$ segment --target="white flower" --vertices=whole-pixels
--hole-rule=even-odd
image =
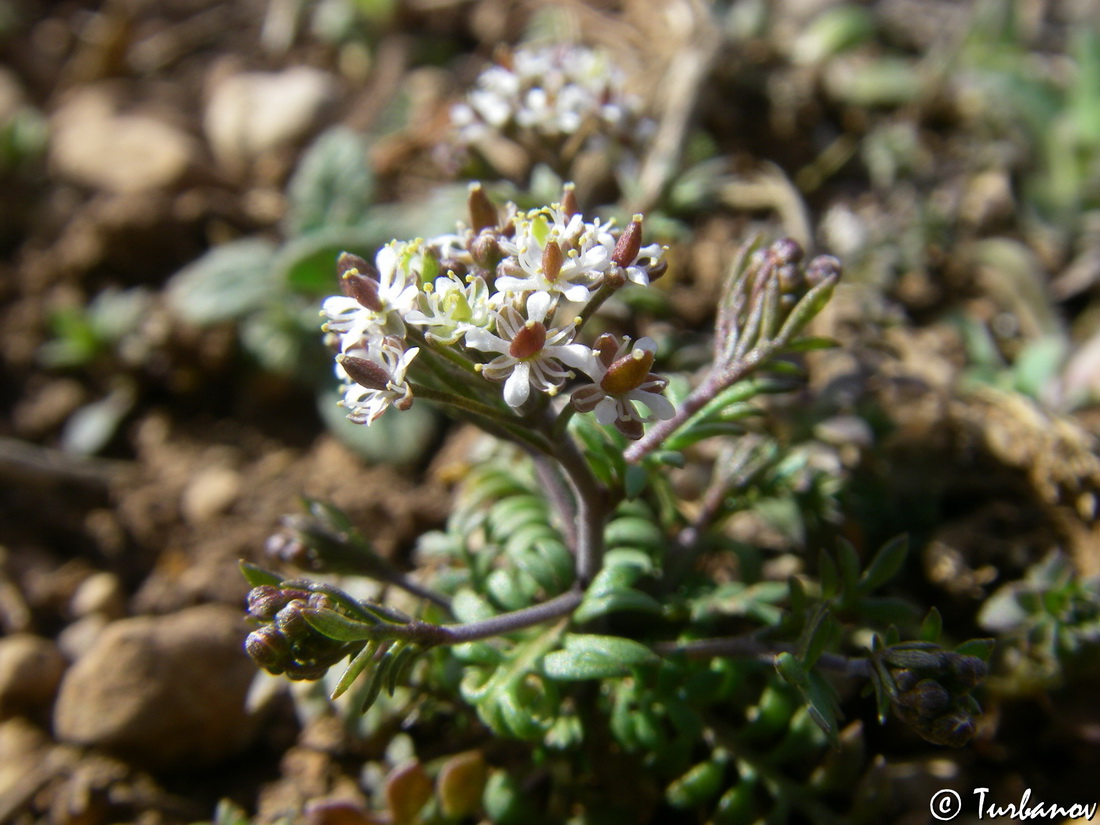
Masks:
[[[340,338],[340,350],[345,351],[358,346],[366,339],[403,332],[402,316],[415,306],[420,291],[418,274],[412,266],[419,253],[419,244],[393,241],[378,251],[375,259],[376,269],[371,272],[361,272],[357,269],[350,269],[343,274],[343,285],[347,294],[326,298],[322,305],[322,315],[328,319],[323,326],[324,331],[338,334]]]
[[[642,436],[642,424],[654,420],[671,418],[675,411],[673,405],[661,394],[667,385],[667,380],[650,372],[657,344],[650,338],[641,338],[630,348],[630,339],[625,337],[618,344],[611,334],[600,335],[590,360],[580,368],[592,379],[592,383],[581,387],[572,393],[571,402],[576,410],[583,413],[594,411],[597,421],[604,426],[613,425],[626,437],[636,439]],[[644,404],[651,414],[647,416],[639,412],[634,403]]]
[[[582,46],[558,44],[552,46],[520,48],[483,72],[465,101],[452,107],[451,120],[460,142],[473,143],[494,131],[504,133],[512,124],[521,131],[556,139],[579,133],[587,123],[596,124],[596,133],[627,139],[636,133],[648,135],[647,123],[640,115],[641,101],[626,92],[624,74],[602,53]]]
[[[493,360],[481,366],[482,375],[491,380],[505,380],[504,399],[513,408],[519,407],[528,399],[531,387],[552,394],[572,375],[562,364],[579,368],[591,359],[591,351],[584,345],[570,343],[575,333],[574,325],[548,329],[545,323],[554,306],[554,300],[548,292],[533,292],[526,301],[526,319],[510,304],[492,313],[497,335],[485,329],[473,329],[467,332],[465,342],[468,347],[482,351],[500,353]]]
[[[427,338],[444,345],[453,345],[469,330],[488,326],[491,319],[488,287],[483,279],[474,275],[467,276],[465,285],[452,271],[437,278],[430,289],[426,286],[421,298],[422,309],[413,310],[405,314],[405,321],[414,325],[428,327]]]
[[[579,215],[567,216],[559,208],[555,210],[534,210],[518,220],[514,237],[500,240],[500,250],[512,258],[500,267],[502,274],[496,279],[495,287],[504,294],[537,291],[560,293],[570,302],[583,302],[611,265],[611,251],[615,241],[607,230],[607,224],[585,224]]]
[[[365,347],[351,349],[337,356],[336,374],[344,381],[344,398],[338,403],[348,409],[348,419],[356,423],[369,425],[381,415],[391,404],[401,410],[409,409],[413,401],[413,392],[406,380],[406,372],[419,351],[418,347],[405,350],[398,339],[374,339]]]

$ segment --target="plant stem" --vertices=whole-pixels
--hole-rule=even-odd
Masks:
[[[785,643],[765,643],[753,635],[695,640],[683,643],[673,642],[662,642],[653,646],[653,650],[661,656],[682,655],[690,659],[710,658],[714,657],[747,658],[770,663],[778,653],[795,652],[796,646]],[[834,654],[822,653],[816,662],[817,666],[852,677],[869,677],[871,672],[871,660],[864,658],[850,658]]]
[[[437,643],[454,644],[478,640],[509,633],[569,615],[578,607],[583,598],[583,592],[579,589],[572,589],[540,604],[496,616],[485,620],[464,624],[440,626],[431,625],[439,636]]]

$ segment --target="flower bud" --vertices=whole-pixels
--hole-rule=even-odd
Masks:
[[[246,653],[261,667],[271,673],[276,674],[282,673],[289,665],[293,664],[291,657],[291,649],[289,641],[273,627],[269,625],[253,630],[247,637],[244,644]]]
[[[975,687],[985,678],[988,669],[984,661],[976,656],[969,656],[951,655],[951,667],[952,675],[963,688],[968,689]]]
[[[552,283],[556,281],[560,273],[564,260],[564,256],[560,247],[557,242],[551,239],[547,241],[542,257],[542,268],[545,275],[546,279]]]
[[[478,234],[469,245],[469,250],[474,262],[484,269],[492,271],[501,260],[502,256],[497,236],[488,230]]]
[[[299,598],[291,601],[278,611],[274,618],[274,627],[290,641],[296,643],[315,634],[316,632],[302,613],[307,607],[306,601]]]
[[[612,261],[620,267],[630,266],[634,263],[641,249],[642,233],[642,215],[636,214],[624,231],[617,242],[612,255]]]
[[[262,621],[272,621],[278,612],[293,600],[305,598],[309,595],[306,591],[294,589],[285,589],[271,585],[259,585],[249,592],[247,598],[247,610],[250,615]]]
[[[924,734],[925,738],[934,743],[958,748],[966,745],[973,738],[976,728],[972,715],[961,709],[957,709],[934,720]]]
[[[387,389],[392,377],[382,366],[370,360],[343,354],[339,354],[336,359],[354,382],[368,389],[381,391]]]
[[[668,264],[667,259],[663,258],[655,263],[646,265],[650,283],[652,283],[665,275],[668,269]]]
[[[468,206],[471,222],[471,227],[475,233],[480,233],[484,230],[496,228],[499,220],[496,207],[488,197],[480,183],[474,183],[469,186]]]
[[[767,250],[767,255],[773,263],[780,266],[799,263],[804,258],[804,252],[801,246],[795,241],[789,237],[780,239],[773,243]]]
[[[806,265],[805,276],[806,282],[811,288],[830,280],[839,280],[842,273],[842,265],[837,258],[827,255],[822,255],[814,258]]]
[[[373,266],[363,258],[347,251],[344,251],[339,254],[336,264],[338,277],[341,279],[350,272],[357,272],[361,274],[368,275],[374,274],[377,280],[377,273]]]
[[[898,704],[915,711],[920,717],[933,718],[943,713],[951,704],[951,695],[942,685],[931,679],[922,679],[913,688],[900,694],[897,699]]]
[[[563,187],[563,193],[560,205],[563,213],[567,218],[571,218],[580,212],[575,193],[575,187],[573,183],[566,183]]]

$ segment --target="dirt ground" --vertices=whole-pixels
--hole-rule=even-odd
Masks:
[[[241,558],[262,560],[265,542],[303,495],[331,501],[364,526],[381,552],[402,565],[420,532],[443,525],[468,433],[447,429],[410,467],[367,462],[328,432],[308,385],[253,364],[231,323],[196,326],[172,317],[160,293],[173,275],[218,243],[253,235],[277,239],[285,210],[284,186],[304,145],[332,123],[381,133],[395,96],[409,94],[412,116],[378,142],[372,158],[382,199],[413,200],[449,178],[431,152],[446,106],[500,42],[516,41],[535,5],[507,0],[398,2],[392,16],[366,19],[363,46],[320,38],[296,3],[279,0],[120,0],[50,3],[0,2],[0,116],[32,108],[51,135],[39,153],[0,168],[0,629],[0,823],[158,824],[208,821],[218,800],[231,799],[264,821],[313,799],[363,799],[359,767],[384,753],[386,730],[364,743],[328,720],[301,725],[287,696],[270,701],[261,724],[227,715],[197,740],[164,745],[156,731],[191,705],[248,690],[254,668],[221,662],[243,635]],[[880,304],[840,300],[822,320],[822,332],[852,346],[815,364],[810,389],[819,397],[864,398],[893,411],[896,429],[888,445],[860,468],[865,483],[897,494],[890,507],[900,509],[926,495],[954,503],[947,520],[923,523],[928,596],[941,602],[945,618],[973,624],[974,605],[1000,582],[1019,576],[1054,544],[1066,548],[1081,576],[1100,574],[1100,543],[1093,497],[1100,494],[1094,413],[1065,416],[988,390],[961,399],[952,389],[964,362],[958,330],[936,321],[945,307],[960,306],[976,317],[999,315],[1006,299],[945,247],[930,243],[926,268],[910,268]],[[923,821],[929,783],[966,773],[1010,799],[1032,785],[1050,798],[1078,800],[1100,768],[1100,723],[1092,680],[1081,680],[1052,695],[1042,691],[991,707],[996,736],[943,759],[904,742],[896,762],[922,778],[908,787]],[[814,164],[813,127],[841,123],[859,133],[861,111],[819,104],[793,75],[770,92],[791,99],[785,119],[749,85],[724,76],[740,67],[764,73],[771,57],[747,53],[700,99],[700,117],[738,165],[765,158],[791,173]],[[277,73],[306,66],[324,75],[324,89],[279,139],[253,152],[218,140],[210,105],[230,78],[245,71]],[[695,220],[695,245],[673,252],[682,269],[668,297],[685,327],[707,322],[726,243],[777,202],[745,186],[742,203]],[[966,155],[931,103],[921,114],[938,154],[933,184],[941,198],[972,205],[946,239],[962,248],[1012,221],[997,179],[961,181]],[[106,290],[147,287],[134,341],[68,365],[43,358],[43,346],[58,337],[58,321]],[[806,202],[815,219],[841,203],[851,212],[896,217],[910,191],[901,185],[887,196],[849,173],[811,190]],[[77,658],[121,620],[147,617],[79,687],[58,687]],[[892,37],[925,38],[906,18],[946,27],[958,4],[915,0],[893,4]],[[163,661],[191,663],[172,693],[173,671],[118,674],[135,650],[169,651]],[[123,696],[150,704],[144,731],[97,728]],[[615,2],[576,4],[627,29],[637,22]],[[1087,289],[1050,310],[1078,319],[1088,307]],[[105,413],[74,434],[73,414],[106,400]],[[358,822],[334,809],[313,813],[315,822]],[[889,728],[868,734],[884,752],[896,747]],[[70,448],[80,436],[95,441],[94,456]],[[481,741],[475,744],[506,759],[509,745]],[[190,615],[198,629],[152,621]],[[223,613],[188,613],[202,605],[224,605]],[[814,3],[788,3],[803,20]],[[868,317],[883,337],[869,344]]]

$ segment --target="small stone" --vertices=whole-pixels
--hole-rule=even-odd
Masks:
[[[256,718],[247,713],[244,702],[256,671],[241,649],[246,630],[238,611],[221,605],[203,605],[165,616],[128,618],[112,623],[65,675],[55,707],[54,726],[56,738],[69,743],[98,747],[152,770],[167,770],[211,764],[241,751],[255,734]]]
[[[52,704],[67,664],[58,647],[50,640],[26,633],[18,633],[0,639],[0,720],[23,714],[32,718],[45,715]]]
[[[111,622],[109,618],[101,614],[94,613],[79,618],[65,627],[59,634],[57,638],[58,647],[65,656],[71,661],[76,661],[92,648],[97,639]]]
[[[75,617],[83,617],[95,614],[100,614],[112,619],[121,618],[125,611],[125,596],[121,583],[116,575],[105,571],[92,574],[79,585],[70,602],[70,612]]]
[[[232,75],[218,82],[213,91],[204,115],[204,128],[215,157],[226,168],[237,172],[268,152],[292,145],[306,136],[317,124],[322,114],[335,99],[337,88],[336,77],[317,69],[306,67],[294,67],[278,73],[251,72]]]
[[[236,471],[227,467],[211,467],[196,475],[183,492],[181,503],[182,513],[187,522],[193,525],[206,522],[228,510],[239,496],[241,489],[241,475]]]
[[[50,163],[57,176],[93,188],[119,194],[129,194],[165,188],[177,182],[190,167],[195,151],[195,142],[181,130],[159,119],[143,114],[116,114],[111,96],[100,88],[92,87],[74,94],[51,119]]]

